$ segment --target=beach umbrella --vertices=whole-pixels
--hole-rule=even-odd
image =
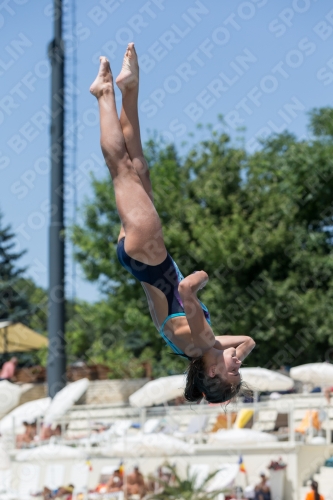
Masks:
[[[216,491],[220,491],[225,488],[232,486],[238,474],[239,470],[239,464],[226,463],[219,465],[217,474],[213,478],[209,483],[206,489],[209,492]]]
[[[291,377],[294,379],[304,383],[309,383],[313,385],[322,387],[327,386],[333,386],[333,365],[328,363],[310,363],[291,368],[290,373]]]
[[[14,408],[19,404],[20,397],[22,393],[21,387],[6,380],[2,380],[0,383],[0,413],[5,414]]]
[[[52,399],[48,397],[41,399],[30,401],[19,406],[13,410],[3,418],[0,422],[0,433],[7,433],[12,432],[14,426],[16,428],[22,426],[23,422],[33,423],[38,418],[43,416],[50,405]]]
[[[48,444],[46,445],[40,446],[30,449],[23,450],[17,453],[15,457],[17,461],[36,461],[53,460],[53,461],[65,459],[80,459],[85,458],[86,454],[85,450],[82,448],[74,448],[69,446],[53,444]]]
[[[226,430],[222,429],[217,432],[210,435],[209,443],[210,443],[233,444],[238,446],[243,445],[252,444],[256,444],[268,442],[275,442],[278,440],[276,436],[268,433],[254,430],[250,429],[236,429]]]
[[[48,339],[42,335],[34,331],[21,323],[12,323],[9,321],[0,321],[0,353],[17,352],[25,352],[33,350],[37,350],[43,347],[48,347]]]
[[[257,367],[255,368],[241,368],[240,372],[243,380],[249,385],[252,390],[260,392],[272,391],[286,391],[292,389],[294,386],[294,381],[289,377],[277,372],[263,368]]]
[[[161,457],[179,455],[186,455],[193,454],[193,448],[190,444],[183,441],[172,436],[161,433],[154,434],[139,434],[119,439],[111,444],[111,445],[101,449],[101,453],[105,456],[120,457],[125,457],[156,456]]]
[[[136,407],[144,407],[161,404],[181,396],[183,395],[186,381],[184,375],[173,375],[175,376],[163,377],[150,381],[129,397],[130,405]]]
[[[85,378],[69,384],[57,393],[53,399],[49,407],[45,413],[44,420],[44,424],[51,424],[63,416],[72,406],[75,402],[79,400],[81,396],[85,393],[89,385],[89,380]]]

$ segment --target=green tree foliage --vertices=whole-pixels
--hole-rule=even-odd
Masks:
[[[20,289],[18,285],[26,269],[18,266],[18,261],[25,252],[23,251],[17,253],[14,249],[15,245],[14,238],[14,234],[9,225],[5,226],[3,223],[3,216],[0,211],[0,320],[9,320],[15,322],[20,322],[27,323],[31,310],[29,303],[25,294]]]
[[[36,285],[32,279],[25,277],[18,280],[17,285],[17,290],[26,297],[30,305],[30,314],[27,320],[27,323],[29,327],[38,332],[46,335],[47,331],[47,323],[48,301],[47,292],[41,287]]]
[[[37,286],[31,278],[21,277],[17,282],[15,286],[16,291],[27,300],[29,307],[29,315],[26,317],[24,322],[33,330],[43,335],[47,336],[47,313],[48,303],[47,292],[41,287]],[[16,354],[19,360],[20,366],[27,365],[25,366],[41,365],[46,366],[47,358],[47,348],[43,348],[37,351],[32,351],[24,353],[18,353]]]
[[[171,465],[167,465],[172,475],[172,479],[171,483],[159,480],[160,486],[163,491],[159,493],[153,494],[150,498],[153,500],[212,500],[217,498],[220,493],[223,493],[224,490],[207,491],[209,484],[219,471],[217,470],[209,474],[202,482],[199,475],[191,472],[190,470],[190,466],[187,467],[185,478],[180,477],[175,467]]]
[[[146,146],[146,156],[150,167],[156,206],[162,221],[166,245],[184,275],[203,268],[211,277],[200,297],[210,310],[214,332],[252,335],[258,346],[247,360],[247,364],[275,367],[328,359],[333,345],[333,313],[332,309],[333,281],[332,239],[333,189],[333,110],[324,108],[311,112],[311,140],[299,140],[287,133],[271,137],[262,143],[260,151],[250,154],[232,145],[227,135],[211,132],[209,138],[196,145],[181,159],[173,146],[164,146],[152,139]],[[110,351],[120,349],[128,360],[139,358],[148,347],[153,352],[155,374],[178,372],[186,366],[183,360],[169,354],[152,323],[142,288],[117,262],[116,243],[120,227],[111,180],[93,180],[94,197],[83,208],[84,224],[73,229],[73,238],[78,250],[77,255],[88,280],[99,282],[106,299],[88,308],[89,322],[94,317],[94,334],[81,340],[81,333],[77,329],[77,342],[90,345],[89,354],[107,360]]]

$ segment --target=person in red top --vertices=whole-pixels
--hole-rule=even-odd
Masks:
[[[3,364],[0,374],[0,380],[7,380],[11,381],[11,380],[14,376],[18,361],[16,357],[13,357],[8,361]]]
[[[312,481],[311,484],[311,491],[308,493],[307,494],[305,500],[324,500],[324,499],[323,495],[319,494],[318,489],[318,484],[316,481]]]

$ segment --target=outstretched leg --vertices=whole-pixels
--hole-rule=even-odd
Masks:
[[[124,58],[122,69],[116,80],[118,86],[122,93],[122,107],[120,117],[120,121],[128,153],[134,167],[140,178],[144,188],[153,203],[153,195],[148,166],[144,157],[141,140],[140,133],[138,110],[139,74],[139,69],[137,55],[135,50],[134,43],[129,43]]]
[[[167,254],[165,248],[160,220],[152,201],[144,188],[140,178],[133,165],[126,148],[124,137],[117,113],[114,94],[113,81],[109,63],[105,57],[101,57],[99,73],[89,90],[98,100],[100,114],[101,142],[102,151],[113,181],[115,192],[117,208],[120,217],[126,234],[125,247],[127,253],[132,257],[146,264],[157,265],[165,259]]]

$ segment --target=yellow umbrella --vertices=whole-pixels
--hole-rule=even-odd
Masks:
[[[48,339],[40,334],[39,334],[21,323],[12,323],[8,321],[2,321],[0,324],[0,353],[17,352],[23,352],[40,349],[40,348],[48,346]]]

